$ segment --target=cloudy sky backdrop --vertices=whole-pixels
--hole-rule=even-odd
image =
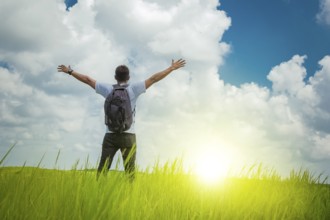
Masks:
[[[2,0],[0,4],[0,101],[0,156],[14,143],[18,143],[5,161],[5,165],[37,165],[44,154],[42,166],[53,168],[55,163],[57,152],[61,152],[57,167],[68,169],[78,160],[83,164],[87,157],[92,165],[96,165],[101,151],[101,145],[105,129],[103,122],[103,105],[104,99],[87,86],[56,70],[58,64],[71,64],[73,69],[89,75],[99,81],[114,83],[113,72],[118,64],[128,64],[132,73],[131,80],[143,80],[155,72],[167,68],[172,58],[185,58],[188,64],[151,88],[138,101],[136,130],[138,137],[138,165],[142,167],[152,166],[157,159],[162,162],[182,157],[187,165],[192,164],[197,154],[215,148],[230,158],[231,166],[238,167],[258,162],[273,168],[286,175],[291,169],[303,167],[318,173],[330,174],[330,52],[328,39],[330,27],[330,0],[313,1],[315,12],[311,13],[309,4],[298,4],[303,17],[310,16],[307,28],[314,28],[321,37],[310,40],[313,34],[297,36],[285,45],[300,41],[307,42],[296,49],[292,46],[285,56],[264,46],[275,42],[278,31],[289,34],[286,29],[266,28],[251,20],[250,27],[241,22],[245,19],[235,14],[255,15],[254,11],[267,10],[255,4],[247,9],[240,0],[235,7],[230,1],[204,0],[97,0],[82,0],[67,10],[63,0],[46,1],[32,0]],[[295,10],[296,0],[277,1],[291,9],[276,13],[279,18]],[[284,24],[305,27],[298,19]],[[261,13],[259,19],[266,19],[267,14],[274,20],[275,14]],[[308,49],[313,42],[320,46],[316,52]],[[258,37],[256,41],[251,41],[254,32]],[[314,63],[305,65],[310,58]]]

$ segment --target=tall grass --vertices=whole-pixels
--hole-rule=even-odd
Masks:
[[[132,183],[123,172],[112,171],[96,180],[96,171],[75,169],[66,171],[56,169],[50,170],[33,167],[0,168],[0,219],[122,219],[222,219],[330,219],[330,187],[306,171],[293,172],[287,179],[283,179],[273,171],[257,166],[250,168],[239,177],[226,179],[218,184],[210,185],[201,183],[196,176],[184,173],[179,162],[175,162],[156,167],[148,172],[138,172],[134,181]]]

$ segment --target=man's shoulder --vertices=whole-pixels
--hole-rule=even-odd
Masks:
[[[145,82],[146,81],[136,81],[138,82],[134,82],[130,84],[129,83],[129,87],[131,87],[133,92],[138,95],[140,95],[140,94],[145,92],[146,91]]]
[[[129,86],[134,87],[142,86],[144,83],[144,81],[134,81],[136,82],[129,83]]]
[[[96,81],[95,89],[96,93],[100,94],[101,95],[104,97],[105,97],[112,91],[113,85],[107,83],[97,82]]]

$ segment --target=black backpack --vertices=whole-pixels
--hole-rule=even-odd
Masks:
[[[109,129],[111,131],[115,133],[121,133],[128,130],[131,126],[133,121],[133,114],[130,100],[129,95],[127,89],[128,84],[123,86],[116,84],[118,85],[113,85],[113,90],[107,97],[104,104],[105,118],[105,123]]]

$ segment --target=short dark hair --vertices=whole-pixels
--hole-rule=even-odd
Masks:
[[[117,67],[115,71],[115,79],[120,82],[124,82],[128,80],[129,80],[129,71],[128,67],[124,65],[121,65]]]

